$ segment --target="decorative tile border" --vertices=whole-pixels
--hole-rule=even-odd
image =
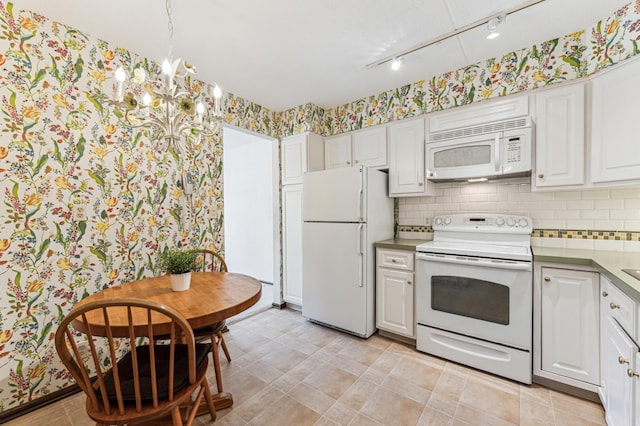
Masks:
[[[640,241],[640,232],[628,231],[589,230],[582,230],[534,229],[532,233],[532,237],[545,238],[581,239],[596,240],[636,241]]]
[[[640,232],[634,231],[619,231],[597,230],[572,230],[550,229],[534,229],[530,237],[543,238],[583,239],[592,240],[604,240],[627,241],[640,241]],[[429,232],[433,232],[432,226],[408,225],[398,225],[399,232],[417,232],[422,233]]]

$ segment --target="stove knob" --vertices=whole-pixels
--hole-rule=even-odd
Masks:
[[[507,226],[512,227],[514,226],[516,222],[514,218],[508,218],[506,221]]]
[[[506,223],[505,222],[504,218],[500,217],[498,218],[497,218],[495,223],[496,223],[497,226],[502,226]]]
[[[523,219],[519,219],[518,224],[520,227],[524,227],[528,226],[528,221],[526,219],[522,218]]]
[[[436,226],[437,225],[441,225],[443,221],[441,217],[436,217],[434,222]]]
[[[450,217],[446,217],[444,220],[444,224],[447,225],[449,225],[451,223],[451,219]]]

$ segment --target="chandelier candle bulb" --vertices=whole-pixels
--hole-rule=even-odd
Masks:
[[[115,95],[115,99],[120,102],[123,98],[123,92],[124,82],[126,78],[126,74],[123,68],[119,67],[115,72],[115,76],[117,83]]]

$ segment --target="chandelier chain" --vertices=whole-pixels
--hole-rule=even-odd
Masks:
[[[169,41],[169,47],[168,58],[169,62],[173,62],[173,34],[174,30],[172,18],[172,11],[171,0],[166,0],[166,10],[168,18]]]

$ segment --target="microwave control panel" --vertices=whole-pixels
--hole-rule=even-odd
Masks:
[[[520,137],[510,137],[506,139],[506,148],[505,146],[506,155],[505,162],[506,164],[519,163],[522,161],[524,145]]]

